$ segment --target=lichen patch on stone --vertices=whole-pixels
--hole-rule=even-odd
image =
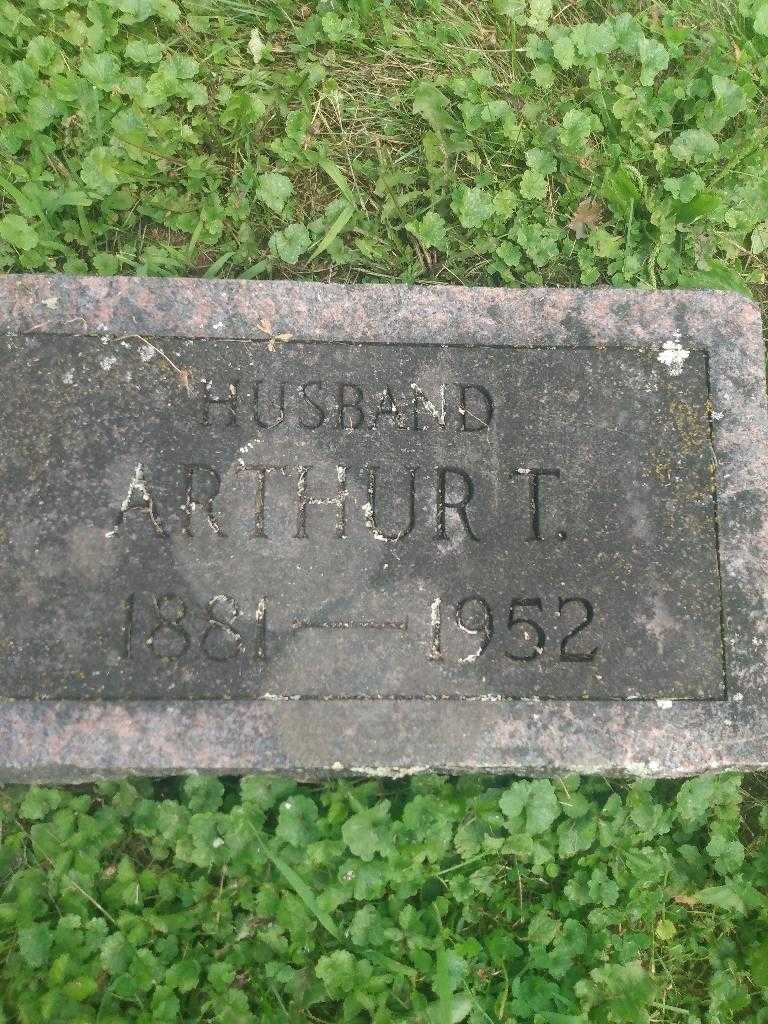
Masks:
[[[675,332],[675,337],[665,341],[657,357],[658,362],[667,367],[671,376],[679,376],[682,372],[685,363],[691,354],[679,341],[679,332]]]

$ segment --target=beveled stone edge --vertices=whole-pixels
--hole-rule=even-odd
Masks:
[[[492,343],[515,344],[508,332],[526,335],[526,345],[604,345],[617,338],[635,340],[639,347],[660,348],[679,332],[691,338],[737,314],[761,328],[757,304],[736,293],[705,290],[658,290],[602,288],[535,288],[523,289],[451,286],[349,285],[288,281],[250,281],[185,278],[96,277],[30,274],[0,276],[0,330],[49,333],[148,334],[165,337],[248,338],[288,333],[299,338],[386,343],[396,333],[399,341]],[[635,322],[630,328],[624,319],[631,310]]]
[[[447,774],[477,772],[554,775],[574,772],[619,777],[681,777],[725,770],[758,770],[768,768],[768,705],[660,701],[651,703],[519,701],[514,704],[419,701],[394,710],[374,700],[360,700],[351,705],[337,702],[140,702],[110,703],[10,701],[0,705],[0,781],[73,783],[103,778],[137,775],[163,776],[198,773],[237,775],[266,772],[310,779],[344,775],[398,777],[431,771]],[[360,732],[369,738],[369,750],[361,752]],[[744,749],[744,735],[753,741],[748,755]],[[408,752],[419,749],[418,759]]]
[[[724,416],[712,422],[719,493],[723,494],[719,543],[729,560],[723,578],[727,622],[738,632],[729,659],[730,702],[517,701],[512,704],[404,702],[394,715],[374,726],[383,709],[374,702],[251,702],[105,703],[11,701],[0,703],[0,780],[74,781],[120,774],[288,772],[304,777],[338,773],[396,775],[417,771],[504,771],[540,774],[574,771],[613,775],[681,776],[715,769],[768,767],[768,702],[754,698],[765,679],[768,633],[765,567],[768,563],[767,521],[738,529],[740,496],[755,495],[764,514],[768,506],[768,434],[762,333],[758,306],[737,294],[706,291],[651,292],[628,289],[509,289],[220,281],[189,279],[83,278],[60,275],[9,275],[0,279],[0,330],[44,333],[147,334],[170,337],[268,337],[268,332],[331,340],[426,343],[459,341],[480,344],[611,347],[613,341],[658,351],[672,343],[707,351],[713,368],[715,412]],[[361,763],[353,716],[341,731],[339,727],[353,710],[371,723],[366,735],[382,732],[392,745]],[[425,747],[424,736],[446,734],[454,735],[420,764],[406,751]],[[314,733],[324,749],[292,751],[288,737],[312,739]],[[332,721],[319,728],[319,718],[333,707]],[[704,333],[717,339],[713,346],[700,343]],[[153,752],[142,746],[152,732]]]

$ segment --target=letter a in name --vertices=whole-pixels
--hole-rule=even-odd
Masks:
[[[156,535],[167,538],[167,532],[157,513],[157,507],[144,474],[143,466],[140,461],[136,467],[125,498],[115,519],[114,528],[107,536],[112,538],[122,526],[126,516],[129,512],[138,511],[147,515]]]

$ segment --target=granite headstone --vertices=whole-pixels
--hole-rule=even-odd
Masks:
[[[759,316],[753,304],[733,294],[604,290],[512,290],[42,277],[0,278],[3,431],[0,440],[0,778],[63,780],[132,773],[281,771],[303,776],[334,772],[397,774],[421,769],[670,774],[768,763],[765,560],[768,477],[764,360]]]

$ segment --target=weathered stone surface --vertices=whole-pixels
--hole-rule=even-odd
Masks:
[[[340,771],[397,773],[427,768],[670,774],[768,763],[765,585],[767,487],[765,384],[759,314],[741,297],[719,293],[366,287],[23,276],[0,279],[4,422],[0,457],[0,778],[75,779],[126,773],[285,771],[301,775]]]

